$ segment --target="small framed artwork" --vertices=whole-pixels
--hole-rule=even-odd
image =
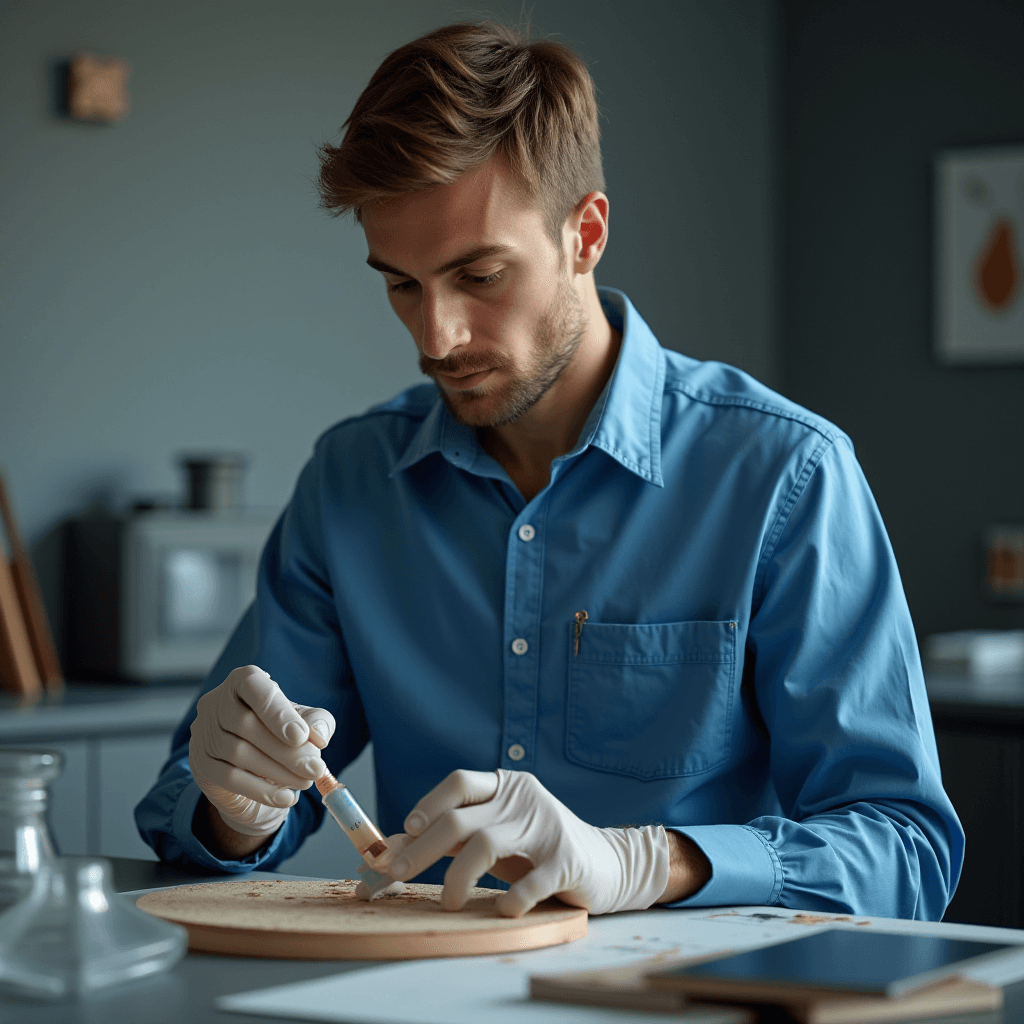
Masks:
[[[935,348],[939,360],[948,364],[1024,364],[1024,289],[1021,245],[1024,240],[1024,145],[980,150],[945,151],[936,159]]]
[[[74,120],[112,123],[123,120],[128,116],[129,104],[127,84],[130,66],[126,60],[118,58],[105,58],[86,53],[78,53],[72,58],[68,67],[68,88],[67,105],[69,114]]]
[[[1024,525],[993,525],[986,530],[983,539],[985,573],[984,590],[987,597],[997,601],[1024,602]]]

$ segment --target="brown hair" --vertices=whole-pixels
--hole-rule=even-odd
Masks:
[[[549,236],[560,246],[562,225],[579,201],[591,191],[604,191],[594,84],[584,62],[568,47],[550,40],[529,41],[528,37],[499,23],[458,24],[442,27],[391,52],[377,69],[347,120],[342,144],[321,146],[319,184],[322,206],[336,216],[352,211],[359,222],[364,206],[449,184],[498,155],[506,160],[526,198],[542,207]]]

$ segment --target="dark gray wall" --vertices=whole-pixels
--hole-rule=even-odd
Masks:
[[[125,3],[115,0],[34,0],[3,5],[0,22],[0,468],[6,471],[18,516],[49,581],[55,524],[99,498],[118,508],[137,495],[181,491],[172,455],[189,447],[245,449],[253,456],[246,495],[251,504],[282,505],[320,430],[419,379],[411,341],[390,311],[377,275],[364,266],[365,242],[358,227],[319,214],[312,184],[316,145],[336,132],[384,53],[438,24],[486,16],[519,18],[519,2],[475,8],[449,0],[401,0],[383,5],[345,0]],[[591,65],[601,95],[612,236],[598,281],[626,289],[667,345],[734,363],[773,381],[772,218],[776,28],[771,0],[645,3],[626,10],[610,0],[539,0],[526,6],[535,27],[577,47]],[[131,117],[116,127],[75,124],[54,117],[49,99],[49,65],[81,48],[131,61]]]
[[[1024,368],[953,369],[940,367],[931,354],[932,159],[940,148],[1024,141],[1024,5],[1018,0],[864,0],[826,3],[821,0],[785,0],[781,6],[783,43],[783,291],[781,329],[784,390],[791,397],[833,420],[851,435],[890,532],[919,635],[955,628],[1005,628],[1024,625],[1023,607],[988,605],[980,594],[979,538],[986,523],[1024,521]]]

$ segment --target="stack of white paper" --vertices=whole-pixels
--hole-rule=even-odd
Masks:
[[[1024,630],[1000,631],[963,631],[933,635],[926,640],[924,648],[925,657],[931,667],[968,672],[973,675],[982,675],[1024,672]]]

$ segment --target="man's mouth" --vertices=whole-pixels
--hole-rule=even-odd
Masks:
[[[448,374],[435,371],[435,376],[448,388],[455,390],[468,390],[480,384],[493,372],[493,368],[459,374]]]

